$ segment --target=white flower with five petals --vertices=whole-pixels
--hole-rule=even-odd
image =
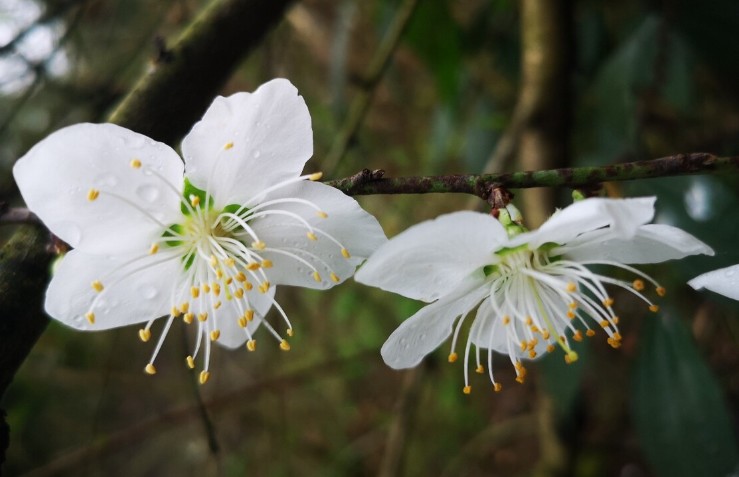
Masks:
[[[477,372],[484,373],[486,366],[495,391],[502,389],[493,374],[493,351],[508,355],[516,371],[517,381],[523,382],[526,372],[523,361],[536,358],[560,346],[568,363],[578,358],[569,343],[595,334],[594,328],[603,329],[611,346],[618,347],[621,341],[613,301],[605,285],[614,285],[629,291],[645,302],[653,312],[659,309],[645,294],[647,283],[653,286],[657,295],[663,296],[666,290],[650,277],[627,264],[655,263],[696,254],[714,254],[710,248],[684,231],[668,225],[648,224],[654,214],[654,198],[622,199],[591,198],[577,202],[555,214],[537,230],[509,236],[504,226],[490,215],[473,212],[456,212],[411,227],[379,248],[356,274],[356,281],[431,303],[401,324],[382,347],[382,356],[388,365],[397,369],[413,367],[453,333],[449,362],[457,361],[456,344],[465,319],[477,308],[464,348],[464,393],[471,391],[468,372],[472,358]],[[630,273],[635,278],[629,282],[591,270],[594,265],[606,265]],[[481,350],[487,350],[486,360],[481,358]]]
[[[386,240],[378,223],[351,198],[317,181],[321,174],[300,175],[312,152],[311,120],[304,101],[290,81],[277,78],[253,92],[217,98],[182,142],[183,162],[171,147],[113,124],[79,124],[57,131],[33,147],[14,167],[14,175],[24,200],[54,234],[75,248],[63,258],[48,288],[45,307],[51,317],[80,330],[101,330],[144,322],[138,334],[143,342],[151,338],[150,328],[156,317],[168,318],[145,371],[155,374],[154,360],[175,317],[198,328],[193,351],[186,361],[192,369],[200,352],[204,354],[200,383],[208,379],[211,341],[232,348],[245,343],[251,352],[256,348],[254,332],[261,323],[285,351],[290,347],[283,334],[292,335],[292,325],[274,297],[276,284],[326,289],[352,276],[357,265]],[[270,324],[263,317],[273,306],[285,324]]]

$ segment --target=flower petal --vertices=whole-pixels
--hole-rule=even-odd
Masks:
[[[592,236],[584,235],[578,239],[579,244],[567,248],[567,256],[577,261],[600,261],[605,260],[628,264],[660,263],[664,261],[683,258],[687,256],[701,254],[712,256],[714,252],[709,246],[681,229],[672,226],[661,224],[648,224],[639,227],[634,237],[627,240],[616,238],[602,231],[594,231]]]
[[[697,290],[704,288],[714,292],[718,293],[735,300],[739,300],[739,265],[735,265],[728,267],[719,269],[699,275],[688,282],[690,286]]]
[[[276,79],[262,85],[253,93],[238,93],[228,97],[217,97],[200,121],[196,124],[182,142],[182,149],[186,165],[187,176],[194,185],[212,194],[218,207],[234,204],[242,204],[268,187],[290,178],[299,176],[305,163],[313,154],[311,119],[305,102],[291,83],[284,79]]]
[[[277,203],[264,209],[286,211],[302,216],[313,229],[317,240],[308,239],[308,230],[303,223],[292,217],[274,214],[256,219],[251,223],[258,236],[268,247],[261,255],[273,262],[273,267],[265,271],[272,283],[323,289],[329,288],[353,275],[356,267],[360,263],[387,240],[377,220],[361,208],[355,200],[332,187],[316,182],[302,181],[269,194],[266,201],[294,198],[308,201],[317,206],[326,214],[326,218],[320,217],[315,209],[304,203]],[[285,254],[285,252],[295,255],[312,264],[318,272],[320,280],[316,281],[313,270],[297,259]],[[346,259],[342,253],[342,247],[348,251],[351,258]],[[338,240],[341,245],[334,242],[328,236]]]
[[[169,313],[173,297],[182,268],[179,258],[173,256],[168,260],[161,254],[141,256],[135,263],[130,263],[134,255],[112,257],[88,254],[76,248],[65,255],[59,265],[47,290],[45,308],[50,316],[76,329],[98,331],[147,321]],[[95,324],[90,324],[85,317],[94,299],[98,299],[94,308]],[[94,290],[92,283],[97,280],[105,287],[99,294]]]
[[[489,288],[484,282],[484,277],[480,274],[464,281],[456,290],[432,304],[427,305],[402,323],[391,335],[382,347],[381,353],[386,364],[395,369],[401,369],[415,366],[429,353],[438,347],[450,335],[455,320],[458,316],[468,313],[489,293]]]
[[[615,235],[624,238],[631,238],[639,226],[648,222],[653,218],[655,197],[642,197],[644,198],[622,199],[590,198],[576,202],[563,209],[558,211],[543,224],[538,230],[515,237],[511,242],[511,246],[517,246],[528,242],[532,248],[537,248],[545,243],[552,243],[565,244],[573,240],[580,234],[608,226]]]
[[[37,144],[14,165],[13,173],[25,202],[53,233],[73,247],[91,253],[117,253],[149,248],[152,241],[160,237],[163,231],[161,223],[169,225],[181,217],[179,194],[167,187],[165,181],[177,186],[178,190],[182,187],[183,163],[169,146],[154,141],[145,136],[112,124],[78,124],[57,131]],[[99,191],[99,196],[92,201],[87,197],[91,190]],[[141,168],[130,167],[133,159],[142,162]],[[146,173],[149,168],[162,177]]]
[[[412,298],[427,301],[432,301],[441,297],[465,278],[495,260],[493,252],[508,239],[504,228],[496,219],[486,214],[467,211],[448,214],[413,226],[398,235],[377,250],[357,273],[355,279],[361,283],[397,293]]]

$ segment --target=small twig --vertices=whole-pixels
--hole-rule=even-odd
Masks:
[[[559,187],[579,188],[605,182],[622,181],[699,174],[713,174],[721,172],[739,172],[739,156],[719,157],[709,153],[687,153],[650,160],[602,166],[568,168],[496,174],[481,174],[384,178],[368,180],[362,173],[325,183],[349,195],[448,193],[461,193],[472,194],[486,200],[494,186],[510,188]]]
[[[404,0],[398,9],[388,31],[370,62],[361,84],[361,90],[354,99],[350,107],[349,113],[344,126],[337,136],[323,164],[323,169],[327,171],[333,171],[343,158],[363,121],[374,95],[375,90],[388,66],[417,5],[418,0]]]

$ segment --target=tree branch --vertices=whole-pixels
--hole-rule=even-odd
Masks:
[[[520,188],[553,187],[565,187],[576,188],[593,185],[603,182],[625,181],[663,177],[699,174],[712,174],[724,172],[739,172],[739,156],[719,157],[709,153],[686,153],[645,161],[641,161],[603,166],[568,168],[495,174],[481,174],[386,178],[382,178],[382,171],[373,171],[365,170],[346,178],[326,182],[326,184],[336,188],[349,195],[449,193],[463,193],[475,195],[486,200],[492,187]]]

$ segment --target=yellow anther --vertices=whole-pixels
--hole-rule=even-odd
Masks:
[[[307,238],[311,240],[311,241],[315,241],[318,239],[315,233],[309,231],[309,232],[306,233]]]
[[[586,336],[591,337],[595,335],[596,334],[594,330],[590,329],[589,328],[586,332]]]
[[[529,316],[525,318],[525,323],[527,326],[531,326],[533,324],[533,320],[532,317]]]
[[[315,271],[312,276],[313,276],[313,279],[317,282],[321,282],[322,279],[320,275],[317,271]]]
[[[613,339],[617,341],[621,341],[622,339],[622,337],[619,332],[615,332],[612,336],[612,340]]]
[[[256,241],[251,244],[252,248],[259,250],[263,250],[266,248],[266,244],[262,241]]]
[[[150,255],[156,254],[159,250],[159,245],[155,243],[151,245],[149,252]]]
[[[341,251],[342,256],[347,259],[349,259],[351,256],[349,252],[346,248],[342,248]]]
[[[156,370],[155,366],[151,363],[150,363],[146,365],[144,369],[147,374],[152,375],[156,374]]]
[[[97,199],[99,195],[100,191],[96,189],[92,188],[88,191],[87,197],[88,201],[93,201]]]
[[[200,288],[195,286],[192,286],[191,289],[191,296],[194,298],[198,298],[200,293]]]
[[[211,341],[217,341],[220,336],[220,330],[216,330],[218,329],[211,331],[210,336]]]
[[[564,358],[564,359],[567,364],[571,364],[578,360],[578,355],[575,351],[569,350],[571,351],[568,351]]]
[[[620,347],[622,343],[621,342],[621,341],[615,339],[611,337],[607,339],[607,343],[612,347],[615,349],[621,348]]]
[[[568,307],[572,310],[573,310],[577,308],[577,302],[574,302],[574,301],[570,303],[569,302]]]
[[[657,296],[664,297],[666,294],[666,290],[665,288],[660,286],[656,288],[656,293],[659,295]]]
[[[130,166],[135,169],[139,169],[142,165],[142,162],[137,158],[135,158],[130,161]]]
[[[170,314],[174,317],[180,316],[181,313],[177,306],[172,306]]]
[[[478,364],[475,371],[479,374],[483,374],[485,371],[484,367],[482,364]]]
[[[189,197],[191,206],[194,207],[198,207],[200,203],[200,197],[194,194],[191,194]]]
[[[219,283],[215,282],[213,282],[211,286],[214,296],[219,296],[221,291],[221,288]]]
[[[571,320],[575,318],[576,318],[576,314],[574,312],[570,311],[569,310],[566,314],[567,317]]]
[[[95,314],[92,312],[88,312],[84,315],[88,322],[92,325],[95,323]]]
[[[610,324],[607,320],[604,320],[600,322],[600,326],[603,328],[606,328],[611,325]]]
[[[195,366],[195,362],[193,357],[191,356],[187,356],[186,358],[186,362],[187,366],[191,369],[194,369]]]
[[[448,361],[449,363],[453,363],[457,361],[458,359],[458,354],[455,352],[451,352],[448,357]]]
[[[505,315],[504,315],[502,319],[504,325],[508,325],[509,324],[511,320],[509,316]]]
[[[210,257],[210,261],[209,262],[212,267],[216,267],[219,262],[218,263],[218,259],[215,255],[211,255]]]
[[[224,145],[224,150],[229,150],[233,148],[234,144],[233,142],[229,142]]]
[[[253,286],[250,282],[248,282],[248,281],[244,283],[244,288],[247,292],[248,291],[252,290]]]
[[[259,269],[261,265],[259,263],[255,262],[252,262],[247,264],[246,268],[251,271],[254,271]]]
[[[202,286],[202,291],[207,294],[208,293],[210,293],[211,289],[209,285],[206,283],[205,282]]]
[[[615,325],[619,324],[620,318],[617,316],[613,316],[612,319],[612,321],[614,324]]]
[[[206,312],[202,312],[198,314],[197,317],[200,322],[204,322],[207,321],[208,317],[208,313]]]
[[[281,350],[285,351],[289,351],[291,348],[289,343],[284,339],[280,342],[279,346]]]
[[[222,302],[220,301],[218,301],[213,304],[213,308],[217,310],[218,309],[222,306]]]
[[[244,290],[241,288],[239,288],[234,291],[234,295],[237,299],[241,299],[244,295]]]
[[[215,271],[217,279],[221,279],[223,277],[223,273],[222,269],[218,268]]]
[[[535,350],[530,350],[529,353],[529,357],[532,359],[536,358],[537,354]]]
[[[103,291],[104,287],[102,283],[98,280],[96,280],[91,283],[92,288],[98,293]]]
[[[254,310],[249,309],[244,312],[244,317],[247,321],[248,322],[252,321],[254,316]]]
[[[199,376],[199,382],[201,385],[205,384],[208,380],[210,376],[210,374],[208,371],[202,370]]]
[[[232,268],[235,267],[236,263],[235,259],[231,257],[228,257],[228,258],[224,260],[225,265]]]
[[[576,291],[577,289],[576,283],[570,282],[566,284],[566,291],[572,293]]]
[[[235,279],[240,282],[242,282],[246,281],[246,277],[244,273],[243,272],[239,272],[235,275]]]
[[[252,352],[256,350],[256,341],[252,339],[253,340],[248,340],[246,343],[246,347],[248,351]]]
[[[532,325],[530,328],[533,334],[534,333],[538,333],[540,332],[539,328],[535,325]]]
[[[464,386],[463,391],[463,393],[467,395],[471,394],[471,390],[472,390],[471,386],[467,385],[468,386]]]
[[[521,351],[526,351],[527,347],[527,342],[525,341],[521,341],[520,345],[521,349]]]
[[[323,174],[322,172],[315,172],[317,173],[310,174],[307,178],[311,181],[317,181],[321,179]]]
[[[645,285],[643,281],[639,279],[635,279],[632,284],[633,288],[637,291],[642,291],[645,287]]]
[[[182,313],[187,313],[189,310],[189,302],[184,302],[180,305],[180,309]]]
[[[238,322],[237,320],[239,326],[243,328],[245,328],[247,325],[247,319],[242,316],[243,317],[239,317]]]
[[[499,392],[502,390],[502,386],[501,384],[496,382],[496,383],[493,384],[493,388],[494,392]]]
[[[294,330],[292,328],[288,328],[286,331],[286,332],[289,337],[293,337],[294,335]]]
[[[555,346],[552,344],[548,344],[550,345],[547,345],[546,351],[549,353],[553,352],[555,350]]]
[[[550,331],[545,329],[545,330],[542,331],[542,335],[543,339],[548,340],[550,336]]]
[[[258,288],[261,293],[266,293],[269,289],[271,285],[269,281],[264,281],[266,282],[261,283]]]
[[[328,214],[325,212],[321,211],[317,211],[316,214],[318,217],[323,218],[323,219],[328,218]]]
[[[577,330],[573,335],[573,340],[580,342],[583,340],[583,336],[581,331],[579,330]]]
[[[264,268],[268,269],[273,267],[273,262],[270,260],[266,259],[262,261],[261,266]]]
[[[613,303],[614,305],[614,300],[611,298],[607,298],[603,300],[603,305],[608,308],[612,307]]]
[[[650,305],[649,308],[650,311],[655,313],[659,311],[659,306],[652,304],[654,305]]]
[[[515,379],[518,383],[523,384],[525,381],[525,375],[518,375]]]
[[[340,282],[340,278],[333,272],[331,272],[330,275],[331,280],[335,283],[339,283]]]
[[[191,324],[192,323],[194,318],[194,314],[192,313],[187,313],[183,315],[183,322],[187,324]]]
[[[151,336],[151,333],[149,329],[143,328],[145,329],[140,329],[138,333],[139,337],[142,342],[148,342]]]

